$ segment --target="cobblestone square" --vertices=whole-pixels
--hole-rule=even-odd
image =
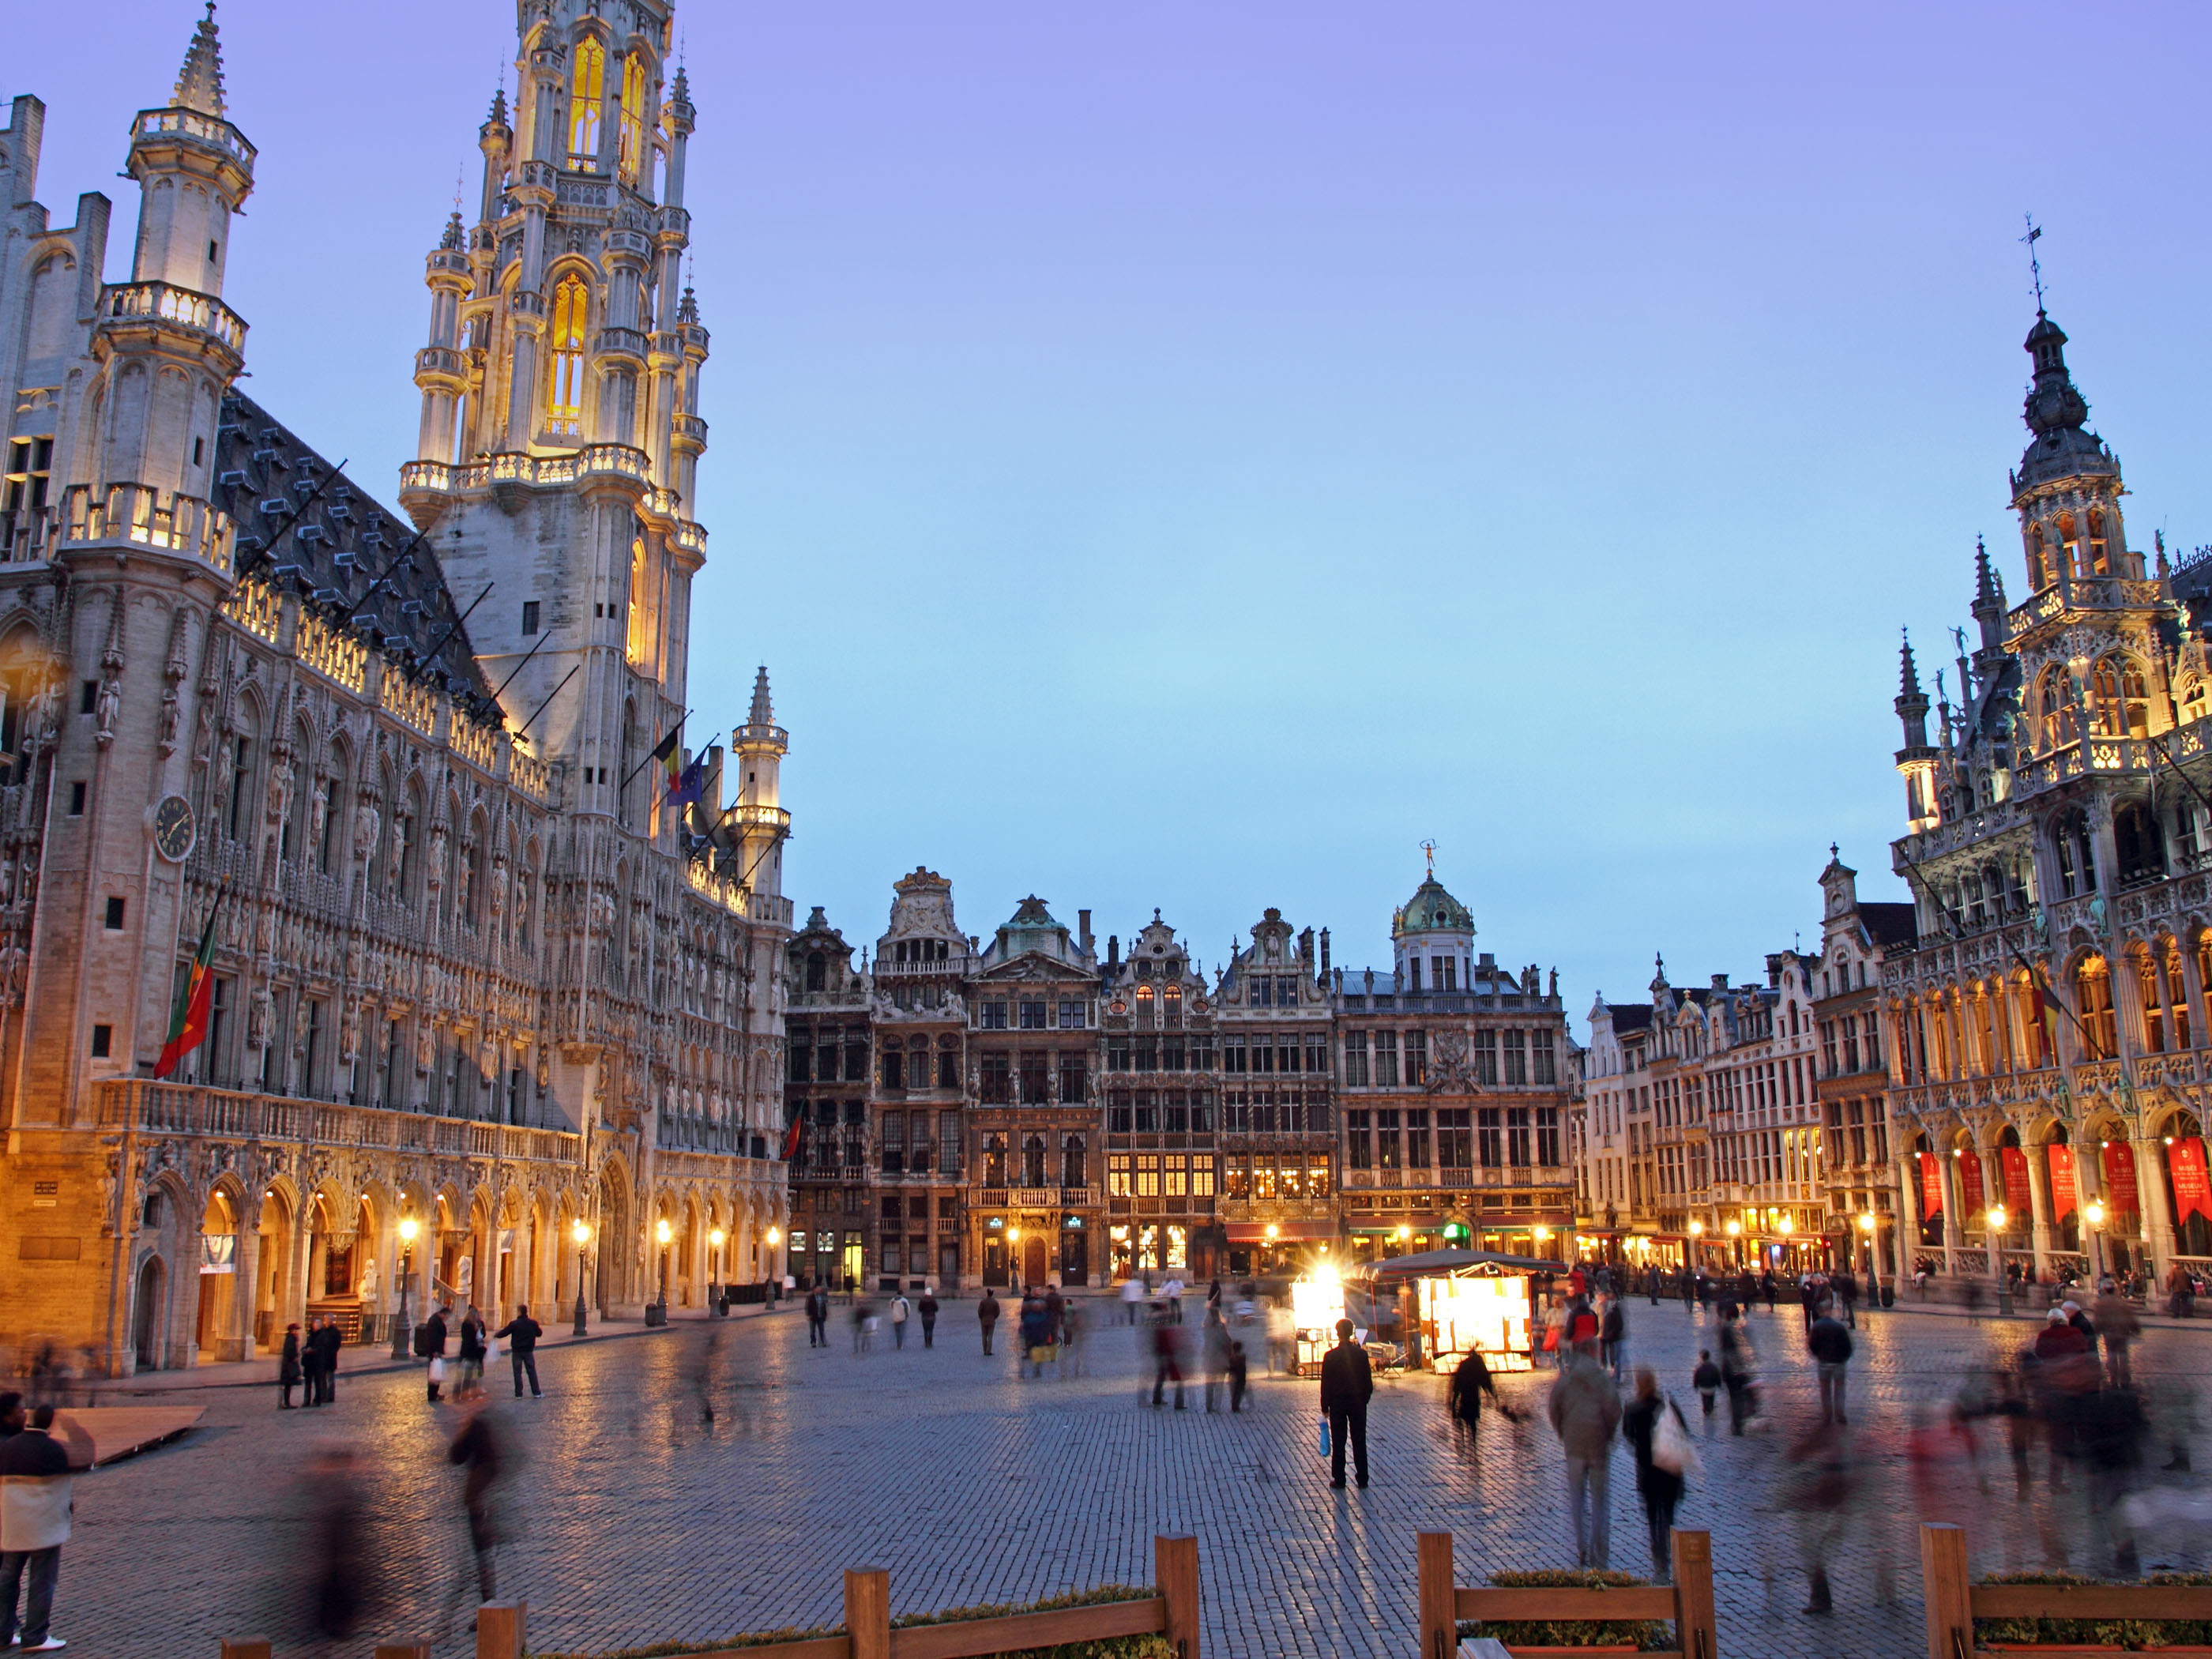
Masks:
[[[1479,1457],[1454,1448],[1437,1377],[1382,1378],[1370,1413],[1371,1487],[1333,1492],[1316,1446],[1316,1385],[1260,1377],[1247,1414],[1206,1413],[1199,1387],[1182,1413],[1140,1405],[1136,1340],[1113,1303],[1095,1300],[1081,1375],[1022,1381],[1007,1354],[981,1358],[972,1302],[947,1302],[933,1350],[888,1338],[859,1356],[840,1316],[827,1349],[812,1350],[796,1313],[586,1344],[542,1357],[546,1399],[514,1402],[496,1370],[497,1416],[522,1458],[510,1485],[515,1537],[500,1551],[501,1592],[526,1597],[533,1650],[585,1653],[839,1620],[842,1568],[888,1567],[894,1612],[1031,1599],[1101,1582],[1148,1582],[1154,1533],[1192,1531],[1200,1540],[1208,1651],[1219,1656],[1409,1655],[1414,1645],[1414,1534],[1452,1529],[1463,1583],[1498,1569],[1569,1565],[1557,1444],[1540,1413],[1547,1373],[1502,1379],[1505,1398],[1532,1413],[1520,1429],[1486,1417]],[[372,1551],[386,1577],[379,1613],[344,1650],[427,1631],[442,1652],[465,1652],[470,1564],[455,1471],[443,1456],[456,1413],[428,1405],[418,1372],[342,1379],[335,1410],[278,1412],[273,1389],[199,1390],[209,1415],[186,1440],[79,1480],[76,1535],[64,1551],[55,1628],[80,1652],[125,1659],[211,1652],[219,1636],[265,1631],[285,1650],[307,1644],[303,1574],[313,1452],[340,1438],[359,1449],[371,1472]],[[1725,1656],[1911,1656],[1922,1644],[1913,1494],[1902,1442],[1915,1408],[1940,1406],[1993,1343],[2025,1342],[2032,1325],[1897,1312],[1862,1321],[1852,1377],[1853,1423],[1875,1475],[1836,1561],[1836,1615],[1808,1619],[1789,1520],[1772,1495],[1788,1434],[1814,1402],[1795,1311],[1753,1316],[1776,1432],[1701,1442],[1707,1465],[1679,1519],[1712,1532]],[[2045,1491],[2039,1453],[2034,1501],[2016,1504],[2001,1448],[1990,1462],[1992,1497],[1952,1480],[1982,1568],[2039,1564],[2058,1547],[2087,1561],[2079,1520]],[[1630,1301],[1631,1363],[1650,1362],[1697,1425],[1688,1375],[1711,1317]],[[2162,1385],[2200,1373],[2212,1349],[2196,1331],[2149,1332],[2136,1369]],[[1613,1472],[1613,1564],[1641,1573],[1650,1565],[1626,1449]],[[2189,1559],[2146,1545],[2143,1562],[2202,1566],[2203,1541]]]

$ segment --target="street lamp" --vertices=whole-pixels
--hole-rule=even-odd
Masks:
[[[717,1226],[710,1229],[708,1237],[710,1245],[712,1270],[708,1289],[710,1304],[719,1307],[724,1268],[722,1251],[726,1235],[722,1228]]]
[[[577,1296],[574,1316],[573,1335],[580,1338],[588,1333],[586,1291],[586,1249],[592,1236],[592,1230],[586,1222],[580,1217],[573,1224],[572,1237],[577,1250]]]
[[[2093,1282],[2101,1279],[2103,1272],[2103,1258],[2101,1228],[2106,1218],[2106,1207],[2100,1201],[2093,1200],[2084,1208],[2084,1217],[2091,1229],[2093,1244],[2090,1264]]]
[[[419,1231],[419,1224],[410,1214],[399,1219],[396,1231],[401,1247],[399,1277],[400,1297],[392,1334],[392,1356],[394,1359],[404,1361],[409,1358],[410,1352],[408,1303],[409,1283],[411,1273],[411,1246]]]
[[[671,1223],[664,1217],[656,1221],[655,1236],[660,1247],[659,1292],[657,1301],[658,1317],[652,1322],[665,1325],[666,1316],[670,1249],[673,1231]]]

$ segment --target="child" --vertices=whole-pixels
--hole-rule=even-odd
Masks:
[[[1709,1351],[1700,1349],[1699,1362],[1693,1372],[1692,1381],[1699,1396],[1704,1415],[1710,1421],[1715,1409],[1717,1391],[1722,1382],[1721,1371],[1712,1360]]]
[[[1226,1367],[1230,1386],[1231,1412],[1241,1412],[1241,1402],[1247,1387],[1247,1361],[1244,1346],[1241,1340],[1231,1340]]]

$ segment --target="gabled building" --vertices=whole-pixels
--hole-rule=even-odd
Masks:
[[[1314,1255],[1316,1244],[1338,1237],[1337,1134],[1332,1074],[1332,998],[1324,981],[1328,940],[1308,928],[1295,933],[1279,909],[1270,907],[1249,931],[1249,945],[1234,950],[1218,983],[1222,1065],[1223,1237],[1226,1272],[1239,1275],[1285,1270]]]
[[[1910,956],[1917,942],[1913,904],[1859,900],[1856,872],[1844,866],[1832,845],[1831,860],[1819,878],[1823,896],[1822,947],[1808,970],[1816,982],[1814,1012],[1819,1045],[1817,1093],[1820,1109],[1832,1244],[1839,1263],[1893,1280],[1902,1270],[1896,1247],[1899,1197],[1886,1108],[1889,1077],[1881,1012],[1885,963]]]
[[[1099,1054],[1103,1079],[1108,1255],[1101,1266],[1118,1279],[1134,1273],[1210,1278],[1221,1269],[1222,1117],[1216,1068],[1219,1004],[1194,958],[1157,910],[1152,921],[1133,934],[1125,960],[1117,937],[1110,938],[1102,976]]]

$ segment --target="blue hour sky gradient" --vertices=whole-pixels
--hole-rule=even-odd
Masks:
[[[1931,678],[1966,606],[1978,532],[2022,588],[2004,478],[2020,453],[2030,300],[2021,216],[2032,209],[2075,374],[2128,474],[2132,541],[2209,542],[2204,10],[2185,5],[1709,6],[1250,3],[712,3],[681,12],[699,125],[690,172],[712,437],[696,510],[714,537],[695,610],[694,738],[741,718],[755,662],[767,660],[791,739],[787,891],[871,941],[897,876],[923,860],[953,878],[963,924],[987,936],[1027,891],[1125,937],[1159,905],[1212,967],[1266,905],[1334,934],[1338,964],[1387,963],[1389,914],[1419,880],[1422,839],[1503,961],[1559,965],[1571,1010],[1641,994],[1656,949],[1682,983],[1817,937],[1816,874],[1835,838],[1872,896],[1894,896],[1896,630],[1909,623]],[[375,7],[229,0],[221,12],[234,117],[261,151],[258,190],[234,238],[228,298],[252,325],[250,391],[389,501],[417,426],[410,366],[428,317],[420,260],[434,242],[512,41],[512,5],[388,0]],[[179,0],[12,8],[0,93],[37,92],[50,106],[41,197],[64,222],[83,189],[117,201],[108,274],[126,270],[137,191],[116,177],[131,112],[164,102],[198,8]]]

